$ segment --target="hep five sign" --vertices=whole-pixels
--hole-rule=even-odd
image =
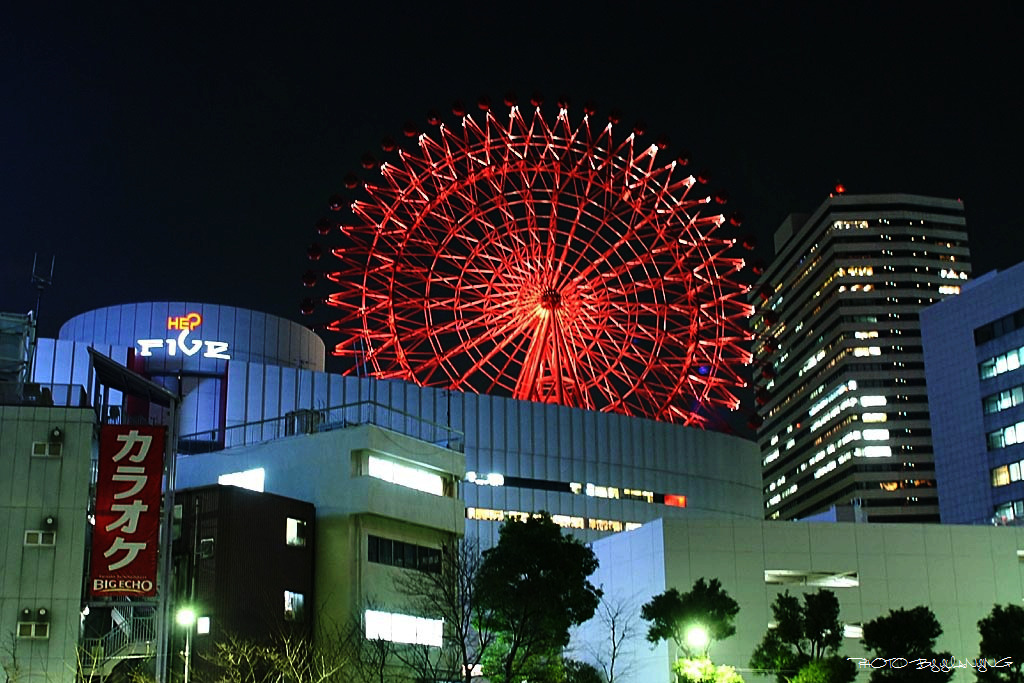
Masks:
[[[90,592],[93,597],[152,596],[156,595],[157,553],[159,534],[161,486],[165,432],[165,427],[117,425],[103,425],[100,440],[95,523],[93,534],[90,580]]]

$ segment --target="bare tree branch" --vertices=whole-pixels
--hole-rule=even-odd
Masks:
[[[442,547],[439,572],[405,571],[395,581],[396,590],[408,598],[413,607],[424,614],[445,621],[444,644],[440,652],[403,650],[401,658],[423,678],[439,678],[430,674],[442,673],[450,677],[457,675],[466,683],[471,683],[484,655],[494,642],[496,634],[486,626],[488,622],[478,599],[476,580],[483,559],[477,538],[465,538]]]

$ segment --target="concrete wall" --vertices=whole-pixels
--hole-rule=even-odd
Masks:
[[[15,657],[25,681],[70,682],[75,681],[84,565],[91,456],[94,448],[93,428],[94,414],[90,409],[75,408],[0,406],[0,640],[0,664],[10,668]],[[45,640],[13,638],[21,609],[49,609],[50,636]],[[26,530],[43,530],[43,519],[49,515],[57,516],[55,546],[45,547],[24,545]],[[53,427],[60,427],[64,434],[61,457],[33,457],[33,442],[46,442]]]
[[[959,659],[978,657],[977,623],[997,604],[1020,604],[1024,596],[1024,566],[1017,553],[1024,550],[1024,529],[962,526],[776,522],[659,520],[636,530],[597,541],[592,545],[602,565],[592,581],[602,584],[608,597],[633,600],[638,606],[672,586],[686,593],[698,578],[719,578],[724,588],[740,605],[735,635],[711,648],[714,661],[744,669],[772,618],[770,607],[776,595],[788,589],[794,595],[818,591],[822,586],[766,584],[765,570],[794,570],[806,572],[855,572],[859,586],[828,588],[838,596],[843,622],[860,625],[900,607],[931,606],[944,631],[937,645]],[[647,623],[640,622],[642,632],[638,642],[636,679],[652,683],[668,683],[671,652],[662,644],[653,650],[643,639]],[[857,658],[865,655],[856,638],[844,638],[842,655]],[[589,624],[583,633],[588,639],[601,632],[596,624]],[[953,680],[968,682],[974,677],[961,668]],[[743,673],[747,681],[771,680]],[[858,680],[868,680],[866,671]]]

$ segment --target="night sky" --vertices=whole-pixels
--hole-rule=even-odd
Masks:
[[[116,3],[52,3],[0,21],[0,215],[4,224],[0,258],[0,310],[22,312],[34,307],[35,293],[29,281],[33,253],[56,258],[56,276],[41,305],[40,334],[53,337],[64,320],[85,310],[123,302],[184,299],[248,307],[299,320],[306,245],[318,239],[312,226],[366,151],[385,159],[378,142],[411,121],[427,130],[426,111],[437,108],[451,124],[450,104],[487,94],[497,103],[511,90],[524,102],[538,90],[553,118],[557,97],[568,96],[572,119],[578,122],[584,101],[595,100],[601,114],[618,107],[625,123],[646,122],[650,140],[665,132],[671,139],[670,153],[689,150],[695,168],[711,170],[710,190],[729,190],[729,207],[747,217],[737,236],[753,232],[759,239],[758,257],[771,258],[771,234],[788,213],[816,208],[838,180],[852,192],[909,192],[964,199],[976,274],[1024,260],[1024,226],[1020,217],[1022,95],[1019,3],[981,3],[938,12],[940,5],[821,3],[783,8],[725,3],[667,3],[664,9],[625,7],[625,3],[332,3],[329,9],[307,3],[284,3],[274,12],[255,4]]]

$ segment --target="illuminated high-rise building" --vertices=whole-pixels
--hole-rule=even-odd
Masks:
[[[960,201],[902,194],[858,195],[834,194],[811,215],[791,215],[775,233],[775,257],[753,290],[757,403],[765,516],[774,519],[800,519],[837,510],[856,510],[870,522],[939,522],[939,511],[918,311],[958,291],[971,272],[963,207]]]

